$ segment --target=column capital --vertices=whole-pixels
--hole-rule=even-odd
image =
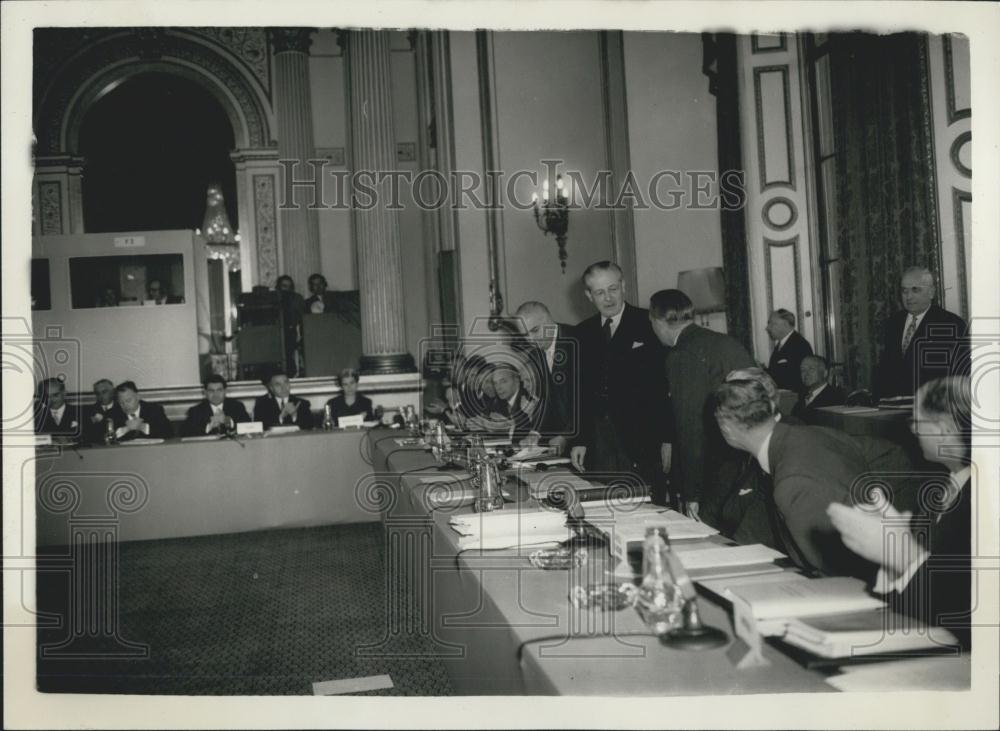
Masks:
[[[312,41],[311,36],[313,28],[289,27],[287,28],[272,28],[268,30],[269,37],[274,48],[274,54],[286,52],[308,53]]]

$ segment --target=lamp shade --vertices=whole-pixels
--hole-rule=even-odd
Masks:
[[[699,314],[725,311],[725,286],[722,267],[710,267],[679,272],[677,287],[687,295],[692,300],[695,312]]]

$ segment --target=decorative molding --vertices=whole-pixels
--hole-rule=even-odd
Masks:
[[[225,48],[231,53],[254,75],[264,88],[269,99],[271,98],[271,67],[269,55],[270,43],[266,29],[253,27],[200,27],[188,29],[190,32],[200,35]]]
[[[762,35],[767,36],[771,36],[776,34],[751,34],[751,54],[757,54],[783,52],[787,50],[787,33],[776,33],[778,40],[778,45],[772,46],[760,45],[760,39]]]
[[[79,128],[90,105],[112,84],[140,72],[154,68],[179,72],[208,88],[223,104],[233,125],[237,147],[261,148],[272,145],[270,126],[263,102],[243,73],[218,51],[201,42],[168,31],[156,37],[156,60],[149,60],[148,37],[129,29],[123,32],[106,35],[55,74],[39,108],[36,128],[39,136],[37,151],[39,156],[77,153]],[[229,97],[235,99],[237,110],[231,107]],[[63,129],[67,137],[63,143]]]
[[[600,48],[602,96],[606,166],[613,174],[612,189],[617,190],[631,167],[627,95],[625,77],[624,40],[622,31],[602,31],[599,36]],[[638,284],[635,245],[635,227],[632,201],[627,199],[621,208],[610,207],[612,243],[611,249],[612,257],[624,271],[627,292],[638,293]]]
[[[312,41],[311,35],[314,29],[298,27],[294,28],[272,28],[267,30],[275,55],[287,52],[295,52],[308,54]]]
[[[795,161],[792,136],[791,104],[789,84],[789,70],[787,65],[772,65],[753,68],[753,75],[756,121],[756,130],[758,153],[758,163],[761,191],[780,186],[786,186],[796,190],[795,175]],[[787,158],[788,180],[768,180],[764,130],[765,124],[761,86],[761,76],[776,72],[781,78],[783,97],[783,114],[785,130],[785,142]]]
[[[797,235],[787,240],[773,240],[767,237],[763,237],[767,296],[768,312],[773,312],[774,308],[773,289],[773,279],[771,257],[772,249],[792,247],[793,254],[794,280],[797,321],[802,328],[803,317],[802,294],[800,283],[801,275],[801,266],[799,252],[799,236]]]
[[[944,271],[943,263],[942,238],[938,190],[939,175],[935,155],[935,134],[931,93],[931,79],[929,37],[925,36],[922,43],[918,43],[918,78],[922,80],[920,86],[923,135],[924,141],[924,162],[927,170],[931,171],[931,185],[925,186],[928,209],[933,212],[929,222],[932,229],[931,240],[935,242],[936,257],[935,266],[938,273]]]
[[[796,222],[798,218],[798,210],[795,202],[789,198],[782,196],[777,196],[767,201],[761,208],[761,214],[763,222],[772,229],[778,231],[785,231],[792,227]],[[771,214],[772,209],[778,205],[783,205],[787,207],[789,211],[788,221],[783,224],[777,223],[772,219]]]
[[[277,238],[277,223],[275,193],[275,182],[273,174],[258,174],[252,176],[255,223],[255,235],[257,246],[257,279],[260,284],[272,286],[277,276],[278,265]]]
[[[966,131],[955,138],[950,148],[950,158],[956,170],[965,177],[971,179],[972,175],[971,169],[962,163],[960,155],[962,147],[966,144],[971,143],[971,131]]]
[[[967,228],[964,215],[963,204],[969,204],[971,208],[972,194],[952,187],[952,201],[955,235],[957,279],[959,290],[959,298],[961,310],[961,316],[968,321],[969,317],[968,286],[968,272],[966,266],[966,254],[967,250],[965,237]]]
[[[944,34],[942,38],[944,65],[944,78],[946,90],[948,125],[952,124],[958,120],[967,118],[971,116],[971,108],[967,107],[960,109],[956,108],[956,96],[953,55],[951,34]]]
[[[42,181],[38,183],[40,219],[40,231],[42,235],[63,234],[62,209],[62,187],[59,181]]]

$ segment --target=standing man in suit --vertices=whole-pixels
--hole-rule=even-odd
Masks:
[[[253,410],[254,420],[262,422],[265,430],[277,425],[294,425],[304,430],[313,429],[313,423],[310,401],[291,395],[289,378],[284,371],[276,371],[263,381],[269,393],[256,399]]]
[[[65,384],[59,378],[49,378],[39,384],[38,395],[38,401],[35,412],[35,432],[41,434],[49,434],[67,437],[81,436],[82,431],[80,411],[76,406],[68,404],[66,400]]]
[[[572,446],[571,458],[574,468],[607,473],[637,473],[656,490],[669,466],[669,428],[666,388],[662,375],[664,352],[651,327],[647,310],[627,304],[622,270],[614,262],[602,261],[588,266],[583,275],[586,296],[598,313],[576,325],[576,333],[580,347],[581,385],[581,429]]]
[[[809,355],[803,359],[800,370],[803,389],[798,400],[792,409],[792,415],[804,422],[809,423],[812,416],[818,408],[845,404],[846,396],[841,388],[828,383],[828,365],[826,359],[817,355]]]
[[[198,436],[225,433],[235,429],[236,424],[250,421],[248,413],[240,401],[226,397],[227,383],[221,375],[211,374],[203,384],[205,398],[188,410],[182,430],[183,436]]]
[[[314,273],[309,276],[307,283],[310,294],[310,296],[303,301],[303,313],[321,314],[325,312],[332,312],[334,309],[332,296],[327,290],[328,285],[324,276],[319,273]]]
[[[806,356],[812,355],[813,351],[807,340],[795,330],[796,320],[795,315],[786,309],[780,308],[770,314],[766,330],[774,344],[767,371],[779,388],[801,393],[803,386],[800,373],[801,363]]]
[[[123,441],[139,438],[166,439],[173,437],[173,429],[161,405],[145,401],[140,399],[137,386],[133,381],[127,380],[115,387],[119,410],[112,412],[116,440]]]
[[[903,311],[895,313],[885,322],[882,353],[875,379],[875,395],[879,398],[911,395],[923,384],[933,379],[953,375],[969,375],[969,359],[968,326],[962,318],[934,304],[935,282],[933,274],[925,267],[911,267],[904,272],[901,282]]]
[[[680,490],[686,514],[718,527],[722,500],[739,470],[740,456],[724,442],[713,417],[711,396],[730,371],[753,366],[753,361],[746,349],[734,338],[694,324],[693,303],[685,293],[675,288],[656,292],[650,299],[650,321],[658,339],[669,348],[666,360],[666,378],[669,388],[674,431],[671,480]]]
[[[852,505],[852,487],[859,476],[867,472],[867,464],[861,447],[846,433],[822,427],[786,425],[780,422],[775,386],[767,374],[761,372],[753,376],[735,374],[715,391],[715,416],[724,439],[733,447],[755,456],[763,472],[771,476],[771,489],[766,499],[785,553],[803,569],[818,571],[828,575],[844,575],[867,579],[875,576],[875,566],[846,547],[826,510],[833,503]]]
[[[528,301],[518,307],[515,316],[521,319],[528,346],[529,359],[541,388],[538,396],[542,403],[543,413],[540,429],[543,436],[548,438],[549,445],[561,455],[577,429],[580,393],[576,372],[579,349],[571,326],[555,322],[546,305],[536,301]]]
[[[969,376],[955,376],[931,381],[921,387],[916,394],[911,426],[920,443],[925,459],[939,463],[948,469],[948,479],[943,481],[937,476],[923,485],[916,515],[896,510],[888,503],[884,513],[841,505],[831,505],[827,512],[848,548],[880,566],[873,591],[886,595],[895,610],[950,630],[964,647],[970,647],[971,541],[971,512],[972,470],[970,460],[971,432],[971,392]]]

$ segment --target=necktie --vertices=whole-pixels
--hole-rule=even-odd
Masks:
[[[905,353],[915,333],[917,322],[916,316],[910,315],[909,318],[909,323],[903,337],[902,350]]]
[[[612,320],[613,319],[609,318],[605,320],[603,327],[604,339],[606,343],[610,342],[612,338]]]

